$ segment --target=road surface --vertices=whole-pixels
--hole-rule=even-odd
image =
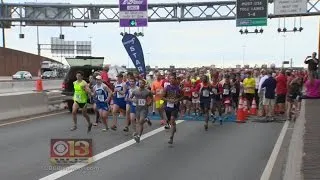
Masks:
[[[152,127],[147,127],[146,131],[151,136],[143,140],[138,144],[132,142],[131,133],[126,133],[122,131],[123,126],[119,127],[117,132],[102,132],[95,126],[90,134],[86,134],[86,124],[82,117],[78,118],[79,124],[78,130],[74,132],[68,131],[72,124],[70,114],[64,113],[23,122],[0,126],[0,169],[1,179],[18,179],[31,180],[44,178],[50,179],[83,180],[129,180],[192,180],[196,179],[203,180],[258,180],[263,172],[284,123],[259,123],[249,122],[244,124],[226,123],[221,126],[217,124],[210,125],[209,131],[205,132],[203,126],[203,122],[182,121],[178,125],[177,134],[172,145],[167,144],[169,132],[160,128],[159,121],[153,121]],[[94,155],[101,153],[104,158],[83,169],[64,174],[50,169],[49,156],[49,144],[51,138],[92,138],[94,145]],[[115,147],[123,143],[129,147]],[[108,155],[106,151],[112,148],[113,152]],[[57,174],[56,178],[51,177]],[[123,125],[123,121],[118,124]]]

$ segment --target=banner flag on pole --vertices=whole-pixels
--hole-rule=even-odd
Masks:
[[[135,36],[131,34],[125,34],[122,39],[122,42],[124,46],[134,65],[140,75],[143,75],[143,77],[146,77],[146,69],[145,65],[144,56],[141,44],[138,38]]]

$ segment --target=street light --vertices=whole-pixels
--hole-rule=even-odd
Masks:
[[[60,32],[59,39],[62,39],[63,41],[64,37],[65,39],[64,34],[62,34],[62,26],[60,26]]]
[[[286,57],[286,35],[282,35],[284,39],[283,48],[283,61],[285,61]]]
[[[243,63],[242,61],[243,67],[245,63],[244,64],[245,58],[245,54],[246,46],[245,45],[241,46],[243,47],[243,55],[242,59]]]

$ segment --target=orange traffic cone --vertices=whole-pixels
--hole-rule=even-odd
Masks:
[[[236,122],[239,123],[245,123],[245,116],[243,106],[243,102],[242,97],[239,102],[238,108],[237,111],[237,118]]]
[[[244,99],[243,103],[244,101],[243,106],[243,110],[245,117],[246,120],[248,117],[248,113],[249,115],[248,110],[248,103],[247,99]]]
[[[253,99],[252,104],[252,106],[250,110],[250,114],[256,116],[257,114],[257,107],[255,99]]]
[[[43,88],[42,79],[38,79],[37,81],[36,79],[36,91],[38,92],[42,92],[43,90]]]

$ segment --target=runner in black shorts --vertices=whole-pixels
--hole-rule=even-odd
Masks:
[[[200,98],[200,107],[205,118],[205,123],[204,127],[207,132],[208,129],[209,113],[211,102],[211,97],[213,93],[212,92],[212,87],[210,83],[209,82],[208,76],[204,75],[203,74],[202,81],[199,85],[200,86],[199,90]]]
[[[171,144],[173,143],[173,138],[176,131],[176,124],[175,120],[178,118],[179,108],[179,103],[183,98],[183,93],[181,89],[177,83],[176,75],[175,74],[171,74],[169,77],[170,85],[166,86],[166,87],[164,90],[164,94],[163,99],[165,102],[166,107],[165,108],[166,115],[167,117],[170,122],[172,128],[171,129],[171,135],[169,140],[168,143]]]

